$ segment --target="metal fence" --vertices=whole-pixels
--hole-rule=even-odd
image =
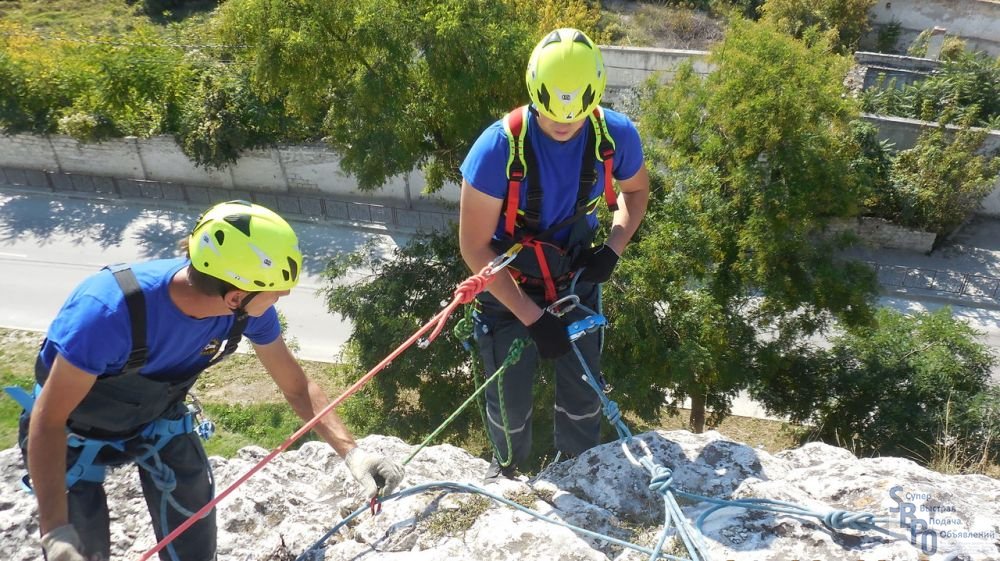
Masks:
[[[871,261],[866,261],[876,272],[879,283],[886,286],[913,288],[931,290],[948,293],[958,296],[965,296],[997,300],[1000,287],[1000,278],[974,273],[962,273],[953,271],[919,267],[911,267],[881,264]]]

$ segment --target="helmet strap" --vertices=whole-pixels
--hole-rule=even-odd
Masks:
[[[239,307],[234,310],[234,314],[238,317],[247,316],[246,308],[250,303],[260,292],[249,292],[247,296],[241,301]]]

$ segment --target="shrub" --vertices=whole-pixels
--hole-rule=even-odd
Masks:
[[[913,148],[901,152],[896,156],[891,173],[892,182],[903,207],[896,210],[903,225],[914,226],[941,234],[948,233],[963,222],[979,205],[983,198],[991,191],[1000,168],[1000,160],[979,154],[987,134],[985,130],[974,130],[965,126],[956,132],[948,131],[943,124],[923,130]]]
[[[761,8],[762,18],[775,24],[784,31],[800,38],[817,33],[828,35],[836,51],[842,54],[847,54],[854,51],[862,35],[870,28],[869,11],[876,0],[767,0]]]
[[[950,308],[909,316],[884,308],[877,313],[875,327],[847,328],[846,333],[833,339],[833,349],[797,348],[783,353],[783,367],[769,371],[768,391],[754,390],[754,394],[771,412],[788,415],[792,421],[811,424],[815,435],[826,441],[849,446],[860,454],[906,455],[925,461],[930,460],[934,446],[948,423],[953,446],[964,454],[974,454],[982,449],[982,434],[997,435],[996,391],[989,389],[990,370],[998,361],[994,351],[978,339],[979,334],[967,324],[952,317]],[[968,414],[948,416],[954,403],[980,405],[970,408]]]

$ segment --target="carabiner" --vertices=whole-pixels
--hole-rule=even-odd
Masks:
[[[488,265],[485,274],[490,275],[494,275],[508,266],[516,257],[523,247],[521,243],[514,243],[507,251],[493,259]]]
[[[575,294],[570,294],[555,301],[546,308],[547,311],[558,317],[562,316],[576,308],[580,303],[580,297]]]

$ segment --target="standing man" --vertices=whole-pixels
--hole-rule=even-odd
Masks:
[[[524,245],[513,262],[478,299],[474,334],[489,377],[503,361],[514,339],[529,337],[534,343],[505,374],[502,387],[505,412],[501,410],[500,390],[495,383],[486,389],[488,431],[500,457],[494,457],[486,477],[487,481],[503,476],[510,477],[530,453],[533,386],[539,357],[556,361],[555,446],[562,453],[573,457],[599,443],[601,400],[583,379],[584,371],[570,345],[566,325],[587,315],[580,308],[560,317],[545,308],[568,294],[576,294],[585,307],[600,309],[600,284],[609,279],[624,249],[643,219],[648,201],[649,181],[637,128],[625,115],[599,107],[607,79],[600,48],[578,29],[556,29],[540,41],[533,51],[525,74],[531,104],[515,110],[483,131],[461,166],[463,177],[460,208],[460,249],[466,264],[475,272],[516,243]],[[599,377],[602,334],[594,332],[575,341],[591,372]],[[607,239],[595,247],[596,209],[603,198],[615,214]],[[616,197],[611,179],[616,179],[621,193]]]
[[[157,260],[103,270],[83,282],[69,297],[50,327],[36,363],[37,391],[15,396],[24,407],[19,438],[37,500],[42,546],[48,561],[104,561],[110,557],[109,513],[103,483],[106,467],[136,463],[158,541],[213,499],[214,487],[209,464],[184,399],[201,372],[234,350],[243,334],[252,342],[256,355],[300,418],[310,420],[329,403],[323,391],[308,379],[283,340],[274,304],[299,282],[302,260],[295,231],[279,216],[264,207],[237,200],[212,207],[198,221],[186,244],[187,258]],[[402,478],[403,468],[397,463],[361,450],[336,414],[331,412],[315,429],[343,458],[368,497],[390,493]],[[214,509],[159,553],[163,561],[208,561],[216,558],[216,525]]]

